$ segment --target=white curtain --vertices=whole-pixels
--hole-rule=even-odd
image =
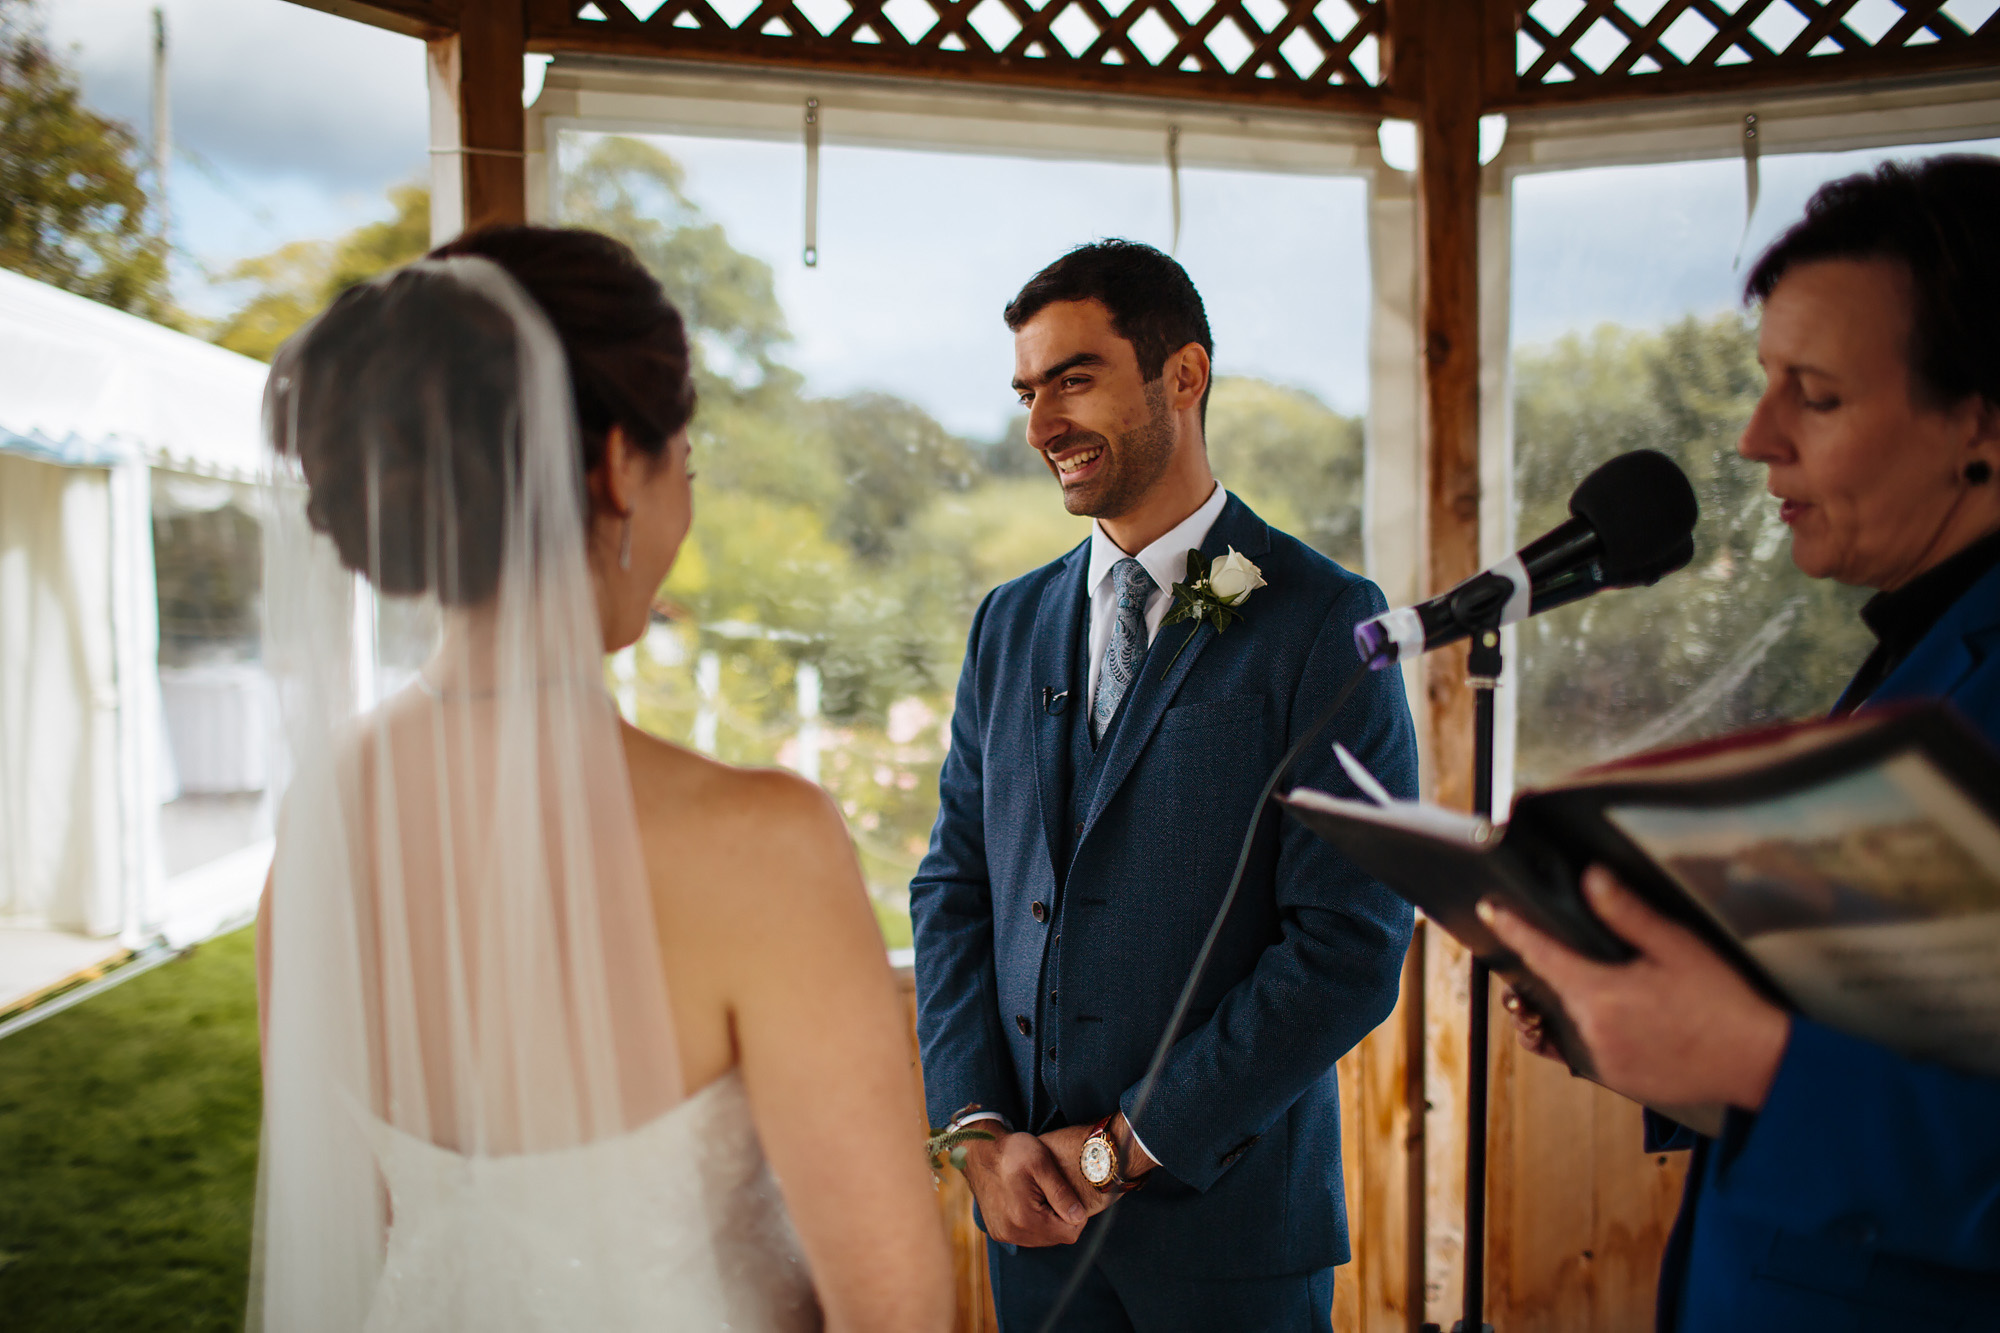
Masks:
[[[111,469],[61,466],[0,452],[0,921],[103,935],[121,927],[126,852],[114,598],[115,510]]]

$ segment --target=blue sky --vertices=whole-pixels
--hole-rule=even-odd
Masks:
[[[917,400],[957,431],[991,436],[1010,414],[1011,350],[997,311],[1020,282],[1066,246],[1107,234],[1168,243],[1171,216],[1166,169],[830,148],[822,160],[821,266],[801,264],[802,158],[796,144],[687,139],[662,141],[689,166],[690,191],[741,247],[771,263],[796,336],[788,357],[822,393],[880,387]],[[426,175],[427,101],[422,43],[278,0],[165,0],[172,37],[173,120],[177,153],[172,175],[177,297],[200,314],[225,312],[234,294],[207,281],[236,260],[303,237],[330,237],[386,213],[385,190]],[[1350,413],[1366,409],[1367,253],[1364,188],[1355,179],[1186,171],[1181,258],[1208,301],[1221,369],[1296,383]],[[1526,177],[1517,184],[1513,321],[1517,343],[1535,343],[1604,322],[1645,325],[1734,305],[1744,199],[1742,166],[1735,160]],[[51,38],[71,49],[92,105],[147,132],[151,0],[42,0]],[[1745,256],[1792,219],[1817,183],[1881,159],[1876,153],[1764,158],[1762,198]]]

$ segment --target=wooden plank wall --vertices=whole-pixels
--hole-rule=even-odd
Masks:
[[[1493,1037],[1495,1098],[1489,1127],[1488,1320],[1507,1333],[1571,1333],[1575,1330],[1639,1330],[1651,1328],[1659,1261],[1681,1194],[1687,1154],[1651,1155],[1643,1153],[1639,1107],[1519,1048],[1496,1004]]]

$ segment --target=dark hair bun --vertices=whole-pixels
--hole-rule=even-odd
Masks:
[[[500,576],[508,488],[519,472],[517,356],[511,317],[458,280],[434,269],[413,268],[347,291],[282,356],[278,373],[292,375],[289,439],[310,487],[306,513],[313,527],[332,539],[345,566],[363,574],[384,595],[436,594],[446,605],[473,605],[493,595]]]
[[[654,455],[691,420],[696,406],[685,321],[631,247],[609,236],[585,229],[503,224],[468,233],[435,249],[430,257],[477,256],[497,264],[511,276],[547,316],[562,345],[569,368],[586,472],[599,465],[611,426],[621,425],[633,446]]]
[[[517,349],[511,317],[458,279],[434,267],[416,266],[348,291],[281,353],[273,379],[293,379],[278,447],[299,457],[311,492],[306,512],[314,528],[332,538],[343,562],[388,595],[436,594],[445,605],[473,605],[493,595],[500,577],[508,487],[519,474]],[[633,446],[656,457],[693,416],[695,398],[685,324],[657,281],[628,246],[596,232],[535,226],[502,226],[469,233],[433,251],[432,259],[475,255],[502,268],[549,319],[566,359],[581,444],[580,475],[600,465],[611,427],[622,427]]]

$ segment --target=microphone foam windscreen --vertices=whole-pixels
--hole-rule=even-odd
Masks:
[[[1636,450],[1618,456],[1599,466],[1580,483],[1570,500],[1570,512],[1588,523],[1600,540],[1601,566],[1606,583],[1617,585],[1650,580],[1689,540],[1700,512],[1696,496],[1685,474],[1673,460],[1656,450]]]

